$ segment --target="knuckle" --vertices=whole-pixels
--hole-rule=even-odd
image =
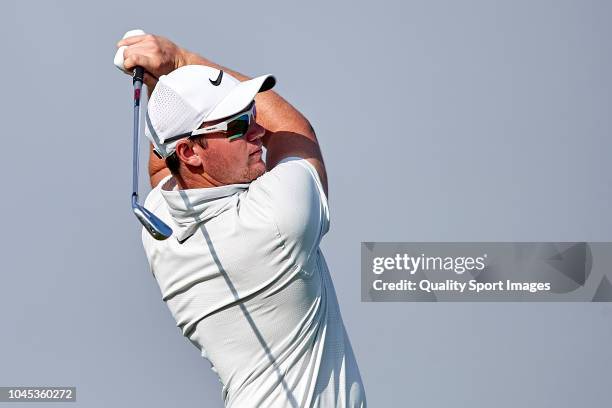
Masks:
[[[143,66],[144,68],[144,61],[142,57],[140,56],[135,56],[132,60],[133,66]]]

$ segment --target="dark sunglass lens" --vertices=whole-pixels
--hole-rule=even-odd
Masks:
[[[247,132],[249,128],[249,115],[245,114],[227,124],[227,135],[230,140],[244,136]]]

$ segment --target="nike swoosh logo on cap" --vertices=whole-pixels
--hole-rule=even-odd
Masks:
[[[213,86],[219,86],[221,82],[223,76],[223,72],[224,71],[220,70],[217,79],[214,81],[210,79],[209,80]]]

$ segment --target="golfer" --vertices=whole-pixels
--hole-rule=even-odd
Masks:
[[[251,79],[179,47],[165,38],[152,35],[141,35],[121,40],[117,46],[127,46],[123,54],[126,71],[142,65],[146,72],[144,80],[151,92],[146,113],[145,133],[152,146],[149,168],[152,189],[144,205],[173,229],[173,237],[158,242],[143,229],[142,240],[151,270],[159,285],[163,298],[182,332],[211,363],[223,386],[222,397],[227,407],[366,407],[366,397],[356,360],[342,320],[331,277],[319,245],[329,228],[326,171],[316,136],[308,120],[289,103],[271,90],[276,80],[269,74]]]

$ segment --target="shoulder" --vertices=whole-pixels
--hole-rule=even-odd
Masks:
[[[267,202],[271,217],[275,222],[281,235],[286,239],[305,239],[311,241],[317,241],[327,232],[329,225],[329,211],[326,197],[316,169],[307,160],[296,157],[290,157],[282,160],[271,170],[253,182],[249,188],[250,192],[258,195]]]
[[[303,158],[295,157],[288,157],[279,162],[273,169],[269,171],[252,183],[252,187],[259,188],[265,190],[279,198],[287,198],[294,202],[298,198],[314,198],[320,201],[326,198],[317,172],[313,165]]]

